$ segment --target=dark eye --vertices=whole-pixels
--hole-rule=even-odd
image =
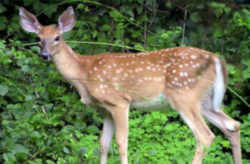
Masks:
[[[41,41],[40,37],[36,37],[36,41],[39,42]]]
[[[56,36],[58,37],[55,37],[54,41],[59,41],[60,40],[60,36]]]

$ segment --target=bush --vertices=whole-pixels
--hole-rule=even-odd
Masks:
[[[84,106],[80,103],[78,95],[73,87],[64,80],[56,70],[53,64],[43,61],[38,57],[39,49],[36,44],[24,45],[34,41],[34,37],[22,31],[18,23],[17,8],[22,4],[31,11],[38,14],[39,19],[44,24],[55,23],[59,14],[69,5],[73,5],[76,11],[77,17],[75,31],[65,34],[65,40],[73,39],[86,44],[77,44],[69,42],[76,51],[90,55],[107,51],[120,52],[133,52],[158,49],[183,45],[190,45],[206,49],[216,53],[226,59],[228,63],[229,79],[229,86],[225,99],[225,112],[241,122],[241,139],[244,164],[250,163],[249,157],[250,151],[250,124],[249,103],[250,97],[249,93],[250,87],[249,83],[250,75],[250,37],[248,4],[238,4],[233,1],[226,3],[211,1],[202,3],[194,1],[164,1],[158,0],[144,1],[140,0],[114,1],[107,2],[102,0],[88,1],[59,1],[47,2],[28,0],[11,2],[3,0],[0,6],[0,57],[0,117],[1,123],[0,140],[0,163],[11,164],[17,163],[40,164],[44,163],[49,164],[77,163],[96,164],[99,160],[99,139],[102,119],[93,108]],[[130,115],[129,152],[129,162],[134,164],[145,163],[169,164],[176,163],[191,163],[195,148],[195,140],[191,132],[175,111],[170,109],[165,113],[158,112],[146,113],[132,111]],[[215,128],[211,128],[217,136],[204,160],[204,164],[219,163],[233,163],[230,145],[223,135]],[[120,162],[117,146],[113,140],[109,156],[109,164],[115,164]],[[117,46],[104,46],[105,43],[113,43]]]

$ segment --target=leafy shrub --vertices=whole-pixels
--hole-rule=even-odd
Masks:
[[[250,87],[249,83],[250,75],[250,49],[249,8],[248,4],[237,4],[233,1],[226,3],[215,1],[209,1],[202,3],[194,1],[165,1],[157,0],[144,1],[140,0],[110,1],[97,0],[93,1],[60,1],[46,2],[32,0],[18,1],[12,1],[2,0],[0,7],[0,70],[0,141],[0,163],[11,164],[17,163],[40,164],[44,163],[48,164],[81,163],[96,164],[99,160],[99,150],[98,137],[100,133],[102,120],[94,109],[82,105],[74,88],[61,77],[52,64],[38,58],[39,48],[35,45],[25,46],[23,42],[34,42],[34,37],[22,31],[18,22],[17,7],[23,5],[37,15],[43,24],[49,24],[56,21],[59,14],[69,5],[73,5],[76,11],[77,17],[75,30],[65,35],[66,40],[71,39],[86,43],[81,45],[69,42],[76,51],[90,55],[106,51],[121,52],[144,50],[152,50],[183,45],[189,45],[207,49],[224,57],[228,61],[229,81],[229,88],[225,98],[225,111],[241,122],[241,139],[244,164],[249,163],[250,145],[249,139],[250,135],[249,93]],[[179,164],[190,163],[194,154],[195,140],[191,132],[175,111],[169,110],[165,113],[158,112],[148,113],[141,113],[133,110],[130,115],[129,152],[129,162],[135,164],[144,163],[171,164],[175,163]],[[218,129],[211,127],[217,136],[204,160],[205,164],[215,163],[217,164],[232,163],[231,146]],[[109,164],[115,164],[120,162],[116,144],[113,140],[110,152]],[[119,46],[106,46],[109,42]]]

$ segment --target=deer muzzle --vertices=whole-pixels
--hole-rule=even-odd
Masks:
[[[48,46],[47,48],[48,43],[45,41],[42,43],[40,57],[46,60],[50,60],[51,59],[51,55],[48,50]]]

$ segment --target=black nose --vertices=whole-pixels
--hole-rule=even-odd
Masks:
[[[48,53],[41,53],[40,56],[41,57],[46,60],[49,60],[50,56],[50,54]]]

